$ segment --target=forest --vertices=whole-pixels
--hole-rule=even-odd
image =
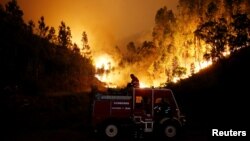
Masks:
[[[246,0],[179,0],[176,12],[173,11],[166,6],[161,8],[156,12],[155,19],[155,25],[152,30],[152,40],[146,40],[140,43],[131,41],[123,48],[116,46],[113,56],[119,56],[116,60],[117,66],[110,66],[114,64],[107,63],[110,67],[108,69],[95,67],[93,62],[91,50],[89,43],[88,36],[84,30],[82,33],[82,43],[80,46],[73,42],[70,27],[66,23],[62,21],[59,26],[57,31],[55,27],[47,26],[43,15],[37,22],[31,21],[25,22],[23,18],[23,13],[16,0],[12,0],[5,5],[0,5],[0,40],[1,48],[0,52],[2,68],[0,73],[1,77],[0,84],[1,91],[9,93],[32,93],[55,92],[77,92],[90,91],[92,87],[102,86],[106,83],[111,83],[118,87],[126,85],[129,73],[137,71],[141,82],[147,83],[147,86],[164,87],[171,83],[181,79],[187,78],[198,72],[201,69],[224,58],[240,49],[247,47],[250,43],[250,2]],[[96,75],[102,76],[106,76],[110,82],[101,82]]]
[[[115,47],[120,60],[116,68],[106,72],[110,75],[111,80],[114,74],[122,74],[122,78],[126,79],[130,72],[139,72],[138,75],[141,80],[149,86],[159,87],[165,86],[169,83],[178,81],[178,80],[187,78],[198,72],[200,70],[223,58],[227,57],[232,53],[242,48],[249,46],[250,40],[250,8],[250,2],[247,0],[179,0],[177,10],[173,11],[166,6],[161,8],[156,12],[155,19],[155,26],[154,26],[151,34],[152,40],[146,40],[142,42],[132,41],[125,46],[125,52],[123,47]],[[124,82],[119,83],[124,84]]]
[[[90,48],[88,44],[88,35],[83,30],[82,37],[82,45],[81,49],[74,43],[72,41],[71,31],[69,26],[68,26],[62,21],[58,28],[58,33],[54,27],[46,26],[45,19],[42,15],[40,19],[37,23],[31,20],[27,24],[23,19],[23,12],[18,5],[16,0],[12,0],[4,6],[0,4],[0,45],[1,43],[0,52],[1,67],[0,74],[1,79],[0,82],[0,86],[1,92],[8,93],[36,94],[46,92],[76,92],[89,91],[91,88],[91,84],[100,83],[94,76],[95,71],[90,54]]]

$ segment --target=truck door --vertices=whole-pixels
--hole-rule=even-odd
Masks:
[[[133,94],[133,116],[135,123],[139,125],[143,125],[144,129],[144,132],[152,132],[153,130],[153,110],[153,90],[151,89],[134,89]]]
[[[153,108],[152,91],[153,93],[152,89],[134,89],[133,96],[134,97],[133,100],[133,106],[134,114],[137,116],[152,116],[153,114]]]

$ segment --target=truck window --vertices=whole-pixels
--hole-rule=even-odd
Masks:
[[[162,98],[158,98],[155,100],[155,104],[160,104],[162,100]]]

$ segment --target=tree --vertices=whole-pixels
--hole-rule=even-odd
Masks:
[[[5,5],[6,13],[10,15],[13,19],[13,21],[15,21],[20,24],[21,23],[23,23],[23,18],[22,20],[23,12],[18,5],[16,0],[11,0],[13,1],[10,1]]]
[[[39,33],[40,37],[45,38],[47,35],[49,28],[50,27],[46,26],[43,15],[38,22],[39,26]]]
[[[230,33],[229,43],[231,51],[233,51],[240,47],[246,47],[248,42],[250,42],[248,36],[250,32],[250,20],[247,15],[248,14],[243,14],[239,13],[235,15],[233,15],[233,22],[231,24],[233,30],[231,34]]]
[[[173,69],[173,75],[176,76],[181,77],[181,76],[186,74],[187,69],[184,67],[179,67],[181,66],[177,67],[174,71]]]
[[[211,56],[214,62],[218,57],[219,60],[222,56],[222,54],[225,48],[226,43],[227,43],[228,34],[227,21],[223,18],[221,18],[217,21],[209,21],[202,24],[198,26],[194,33],[196,37],[197,37],[200,39],[204,40],[204,41],[212,46],[211,55]]]
[[[80,54],[80,50],[76,43],[74,43],[73,46],[73,52],[77,54]]]
[[[176,70],[179,66],[179,61],[177,56],[175,56],[172,60],[172,71],[174,76],[174,70]]]
[[[72,44],[71,37],[72,39],[70,27],[66,26],[64,22],[62,21],[60,26],[59,26],[58,41],[59,45],[64,48],[70,48]]]
[[[33,34],[35,26],[35,24],[31,19],[28,23],[28,26],[27,27],[29,32]]]
[[[203,57],[205,61],[209,61],[211,56],[210,55],[209,53],[205,53],[203,56]]]
[[[133,43],[132,41],[128,43],[127,46],[127,50],[131,53],[135,53],[136,51],[136,47],[134,43],[134,41]]]
[[[126,47],[128,48],[126,48],[128,52],[126,55],[126,59],[125,60],[129,63],[134,63],[138,60],[138,56],[142,54],[140,53],[141,54],[138,53],[137,55],[137,50],[134,42],[132,41],[130,41],[127,45]]]
[[[155,45],[160,47],[165,46],[166,46],[172,43],[173,40],[174,26],[176,23],[176,19],[174,14],[172,10],[168,10],[167,7],[163,7],[157,11],[157,13],[155,17],[155,22],[156,24],[154,28],[153,29],[152,38],[153,36],[153,41]],[[170,40],[166,40],[167,37]]]
[[[86,81],[95,80],[94,75],[94,67],[90,59],[85,58],[80,54],[79,49],[76,44],[71,45],[71,33],[70,28],[66,26],[63,21],[59,27],[58,37],[55,33],[55,29],[53,27],[49,28],[46,25],[42,16],[36,29],[38,29],[36,34],[33,32],[35,25],[33,21],[29,21],[27,24],[23,22],[22,16],[22,12],[17,4],[15,0],[13,0],[5,5],[6,11],[0,3],[0,61],[1,65],[0,74],[0,94],[5,92],[4,88],[14,89],[18,87],[19,92],[23,92],[17,94],[36,94],[36,92],[43,93],[41,92],[68,91],[77,92],[89,89],[94,82],[86,83]]]
[[[55,27],[50,27],[49,31],[48,32],[47,39],[52,43],[56,43],[57,39],[55,33],[56,32],[54,28]]]
[[[138,49],[137,54],[141,56],[139,57],[143,57],[141,59],[145,57],[149,57],[151,54],[151,56],[155,54],[153,54],[155,47],[154,42],[150,41],[144,41],[141,47]]]
[[[82,40],[81,38],[82,44],[82,52],[83,56],[90,59],[91,58],[91,54],[90,45],[88,43],[88,37],[86,32],[84,31],[82,34]]]

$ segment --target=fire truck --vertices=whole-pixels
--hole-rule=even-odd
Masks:
[[[122,132],[131,132],[134,138],[143,137],[147,133],[156,133],[165,138],[171,139],[176,138],[181,130],[185,123],[185,117],[181,113],[176,101],[175,97],[170,89],[143,88],[132,88],[120,93],[96,93],[93,103],[92,112],[92,124],[96,132],[100,133],[109,139],[114,139],[120,136]]]

